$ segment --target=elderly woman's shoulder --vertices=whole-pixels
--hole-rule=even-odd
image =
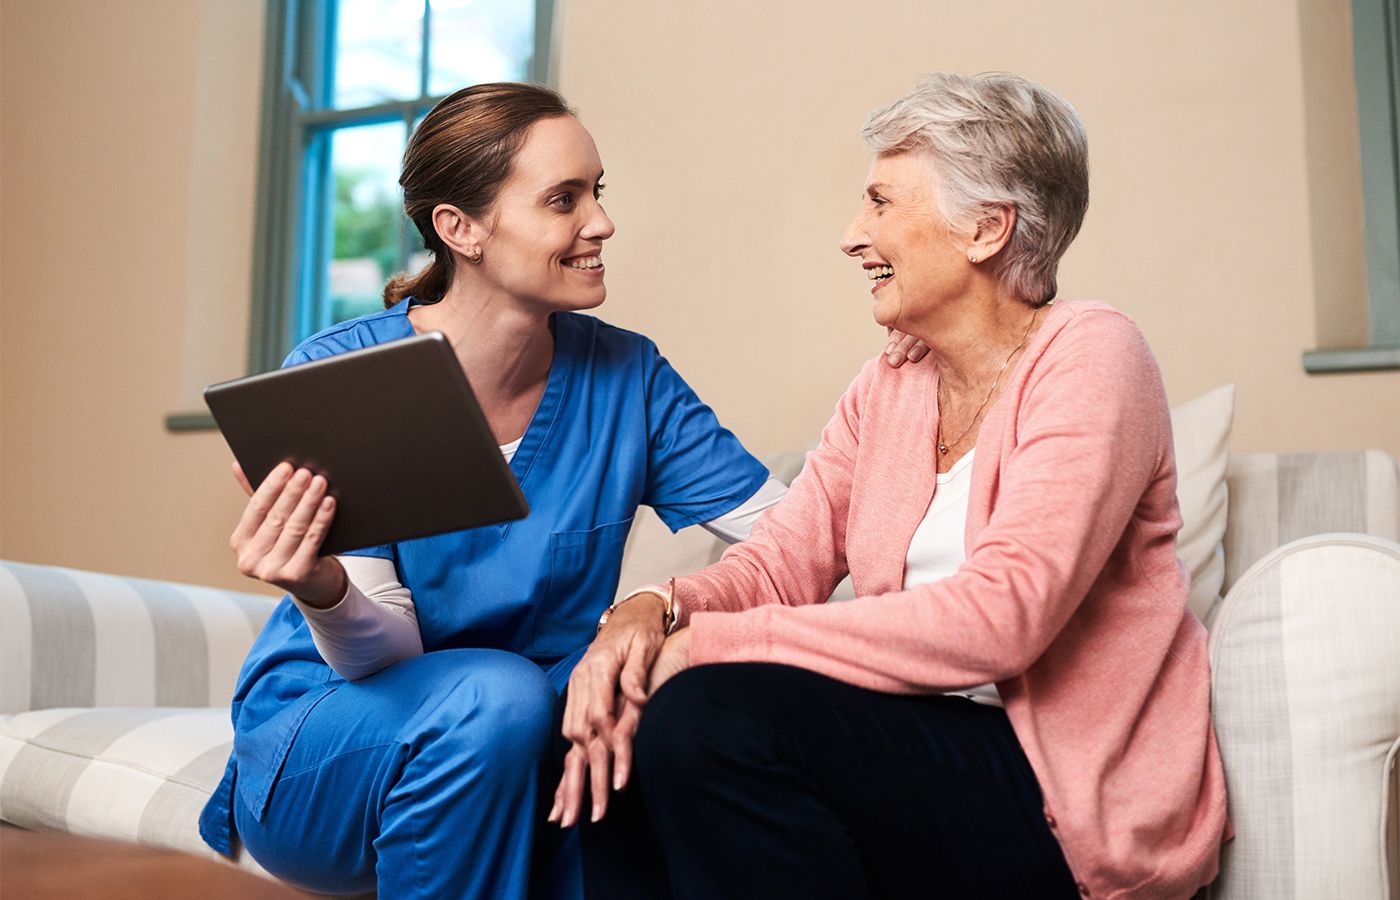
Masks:
[[[1046,322],[1057,338],[1095,339],[1124,341],[1134,345],[1141,343],[1145,346],[1145,340],[1136,322],[1125,312],[1104,302],[1080,300],[1057,300],[1052,303],[1051,313]]]
[[[1101,302],[1056,300],[1054,311],[1033,343],[1040,346],[1034,354],[1042,365],[1056,360],[1055,370],[1065,366],[1094,371],[1105,377],[1132,375],[1160,379],[1158,364],[1142,331],[1130,316],[1117,308]]]
[[[928,356],[917,362],[905,362],[897,367],[891,366],[882,350],[866,360],[850,382],[843,396],[857,411],[873,401],[882,404],[901,398],[905,401],[916,399],[918,403],[925,402],[937,371],[937,365],[932,357]]]
[[[1116,321],[1132,324],[1132,319],[1127,313],[1105,302],[1090,300],[1074,300],[1061,298],[1051,301],[1049,308],[1051,321],[1058,316],[1067,321],[1073,321],[1082,326],[1086,324],[1090,327],[1095,323],[1104,323]]]

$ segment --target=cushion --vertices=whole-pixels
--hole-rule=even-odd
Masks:
[[[669,577],[689,573],[705,567],[718,559],[726,544],[699,526],[691,526],[673,534],[650,507],[638,507],[625,547],[615,601],[642,584],[665,583]]]
[[[1330,532],[1355,532],[1400,541],[1400,469],[1395,458],[1380,450],[1367,451],[1287,454],[1257,453],[1233,455],[1227,475],[1231,510],[1225,538],[1225,590],[1258,560],[1281,545],[1306,536]]]
[[[1177,538],[1177,551],[1190,573],[1191,583],[1188,606],[1204,622],[1221,594],[1225,568],[1222,544],[1227,525],[1227,473],[1235,396],[1234,385],[1225,385],[1173,409],[1171,415],[1178,480],[1177,492],[1183,523]]]
[[[57,707],[108,706],[161,706],[184,707],[226,706],[231,699],[235,677],[252,642],[278,601],[268,597],[195,586],[0,560],[0,713]]]
[[[638,586],[649,583],[664,583],[669,577],[694,572],[718,560],[727,546],[724,541],[712,535],[701,526],[693,526],[672,534],[650,508],[639,507],[624,553],[616,600]],[[805,449],[769,456],[764,461],[773,477],[785,483],[791,483],[801,469],[806,455]],[[837,587],[830,600],[852,599],[855,593],[848,575]]]
[[[1364,535],[1336,534],[1305,538],[1274,550],[1242,576],[1222,603],[1210,636],[1213,717],[1223,759],[1235,839],[1224,846],[1221,877],[1207,892],[1211,900],[1303,900],[1307,898],[1379,898],[1400,896],[1397,863],[1396,761],[1400,751],[1400,590],[1400,544]]]
[[[198,837],[197,817],[222,775],[231,748],[232,728],[226,708],[164,708],[50,709],[0,716],[0,820],[26,828],[59,830],[87,836],[127,840],[221,858]],[[262,873],[261,868],[245,853],[239,853],[239,866]]]

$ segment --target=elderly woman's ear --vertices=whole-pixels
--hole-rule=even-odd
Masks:
[[[990,208],[978,220],[968,246],[967,253],[970,262],[975,263],[985,262],[1001,250],[1010,241],[1015,229],[1017,214],[1015,206],[1010,204],[1003,204]]]

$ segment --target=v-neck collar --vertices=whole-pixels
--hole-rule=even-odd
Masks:
[[[542,449],[547,442],[561,411],[575,352],[576,336],[572,321],[566,316],[551,314],[548,324],[554,335],[554,348],[545,389],[509,464],[517,481],[522,487]],[[425,305],[414,298],[406,298],[387,312],[400,316],[403,337],[412,336],[418,333],[408,315],[410,307]]]
[[[530,471],[553,430],[561,411],[574,355],[574,332],[567,317],[551,314],[549,323],[554,335],[554,349],[545,389],[509,465],[522,487]]]

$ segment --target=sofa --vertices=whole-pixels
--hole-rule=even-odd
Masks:
[[[1400,468],[1385,453],[1228,454],[1233,392],[1221,390],[1173,411],[1184,525],[1178,548],[1193,576],[1192,607],[1210,628],[1214,718],[1226,769],[1235,837],[1224,849],[1221,876],[1200,895],[1215,900],[1393,900],[1400,896],[1400,542]],[[0,822],[133,841],[216,857],[197,837],[196,816],[221,775],[232,738],[227,706],[242,657],[275,604],[274,597],[16,562],[0,562]],[[650,511],[642,510],[629,537],[620,589],[709,563],[724,547],[698,527],[671,536]],[[801,451],[769,459],[774,475],[789,479],[801,466]],[[260,873],[257,863],[240,851],[234,863]]]

